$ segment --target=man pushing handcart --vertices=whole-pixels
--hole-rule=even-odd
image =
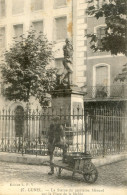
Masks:
[[[71,154],[67,154],[67,146],[65,136],[65,132],[63,127],[64,126],[60,124],[60,118],[58,117],[54,117],[53,120],[52,124],[50,126],[48,134],[48,148],[50,159],[50,172],[47,174],[51,175],[54,174],[54,167],[57,167],[59,170],[59,175],[58,175],[60,178],[62,170],[64,169],[72,172],[72,176],[73,178],[76,173],[83,175],[84,179],[87,183],[93,183],[97,180],[98,176],[98,172],[95,166],[91,161],[92,158],[90,154],[87,153],[73,152]],[[55,147],[61,148],[63,151],[63,157],[62,161],[58,160],[54,162],[54,154]]]

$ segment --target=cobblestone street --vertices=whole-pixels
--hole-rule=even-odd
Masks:
[[[35,194],[34,190],[40,192],[41,195],[43,194],[43,191],[44,187],[50,187],[51,192],[51,195],[53,194],[53,192],[51,188],[55,188],[55,189],[59,187],[60,189],[64,188],[68,188],[69,189],[70,187],[83,189],[87,191],[90,189],[95,190],[93,189],[98,190],[98,189],[103,191],[106,188],[111,188],[113,187],[117,189],[126,188],[127,188],[127,160],[124,160],[119,162],[104,166],[98,168],[99,175],[98,179],[95,183],[91,185],[84,182],[82,176],[78,175],[77,174],[73,180],[72,180],[71,176],[71,172],[64,171],[63,170],[61,179],[57,179],[57,169],[55,174],[52,176],[48,176],[49,167],[45,166],[26,165],[13,163],[1,162],[0,163],[0,171],[1,191],[6,188],[6,187],[11,190],[8,191],[14,190],[18,190],[21,192],[27,192]],[[82,193],[73,193],[76,195],[82,195]],[[39,188],[35,187],[39,186]],[[55,194],[57,195],[57,193],[54,193]],[[1,192],[0,195],[2,194]],[[44,195],[46,194],[45,192]]]

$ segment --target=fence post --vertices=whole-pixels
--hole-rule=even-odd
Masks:
[[[121,115],[121,108],[118,112],[118,151],[120,154],[121,150],[121,119],[120,121]]]
[[[86,111],[88,110],[84,111],[84,115],[85,129],[85,154],[87,154],[87,138],[88,124],[88,111]]]
[[[24,154],[24,112],[23,110],[22,116],[23,120],[23,124],[22,135],[22,157]]]
[[[106,108],[103,109],[105,110],[102,110],[103,124],[103,158],[105,155],[105,118],[106,112]]]

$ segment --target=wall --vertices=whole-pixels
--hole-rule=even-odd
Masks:
[[[72,39],[72,0],[67,0],[67,5],[59,8],[55,8],[54,5],[54,0],[43,0],[44,4],[43,6],[44,8],[42,10],[34,11],[31,5],[31,0],[24,1],[24,12],[20,14],[17,14],[13,15],[12,12],[12,0],[7,0],[6,3],[6,16],[2,18],[0,18],[0,27],[5,27],[6,29],[6,49],[9,49],[10,47],[13,43],[14,32],[13,25],[19,24],[23,24],[23,32],[26,36],[28,30],[29,30],[32,23],[32,22],[36,21],[43,20],[44,32],[44,33],[47,37],[49,41],[53,41],[53,43],[55,43],[54,51],[55,55],[55,58],[63,58],[63,45],[65,44],[65,40],[55,41],[54,34],[55,36],[54,22],[55,18],[65,16],[67,17],[67,36]],[[4,103],[2,104],[7,104],[7,102],[1,95],[0,100]],[[34,104],[36,103],[35,100],[31,100],[33,105]],[[0,50],[0,57],[2,54],[3,50]],[[0,58],[1,62],[2,58]]]
[[[123,56],[112,56],[114,57],[108,56],[104,56],[101,58],[97,58],[89,59],[87,63],[88,63],[87,66],[87,85],[89,86],[93,86],[93,67],[98,64],[106,64],[110,65],[110,84],[112,85],[114,83],[114,79],[116,75],[120,72],[121,72],[122,67],[126,62],[126,58]]]
[[[114,84],[114,79],[116,75],[120,72],[121,72],[122,67],[126,62],[126,57],[121,54],[116,56],[111,55],[110,52],[93,52],[90,48],[90,42],[89,44],[90,39],[88,39],[86,44],[87,46],[87,52],[85,54],[86,58],[85,59],[85,64],[87,65],[86,74],[87,79],[86,82],[87,86],[93,86],[93,66],[97,65],[98,64],[106,64],[110,65],[110,83],[111,85]],[[98,20],[91,16],[88,16],[87,21],[87,33],[94,33],[95,31],[95,27],[99,26],[100,25],[104,25],[105,23],[105,19],[103,18],[98,19]]]

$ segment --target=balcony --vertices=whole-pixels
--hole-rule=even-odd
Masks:
[[[119,85],[103,86],[87,86],[86,90],[86,94],[84,98],[86,100],[94,99],[98,100],[115,99],[119,99],[117,100],[121,99],[119,100],[123,99],[127,99],[127,84],[119,84]]]

